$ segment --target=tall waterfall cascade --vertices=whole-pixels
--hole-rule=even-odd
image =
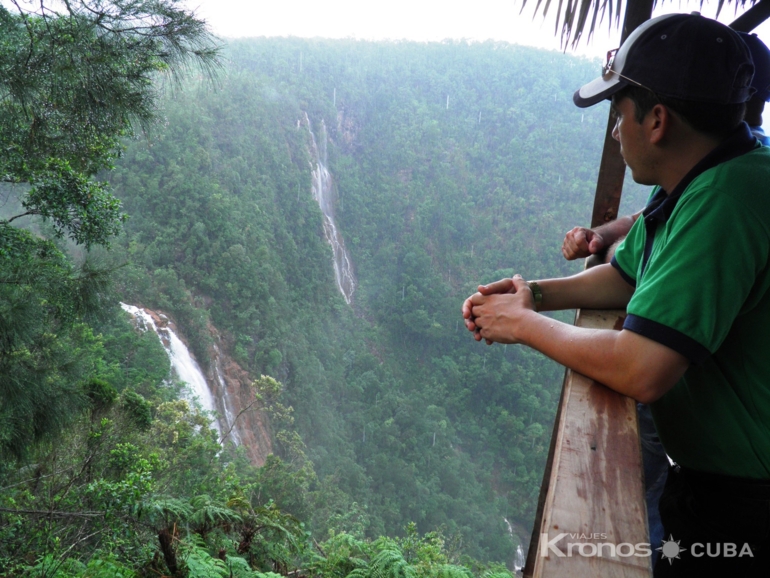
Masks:
[[[345,246],[343,238],[336,224],[334,215],[333,182],[332,177],[327,167],[327,134],[325,122],[321,121],[320,145],[313,131],[309,117],[305,112],[304,119],[311,138],[311,158],[312,192],[313,198],[319,203],[323,216],[323,225],[325,236],[333,251],[333,263],[336,283],[346,302],[350,304],[357,284],[353,271],[351,258]]]
[[[133,317],[136,327],[142,331],[152,330],[159,338],[171,362],[173,371],[186,385],[184,394],[188,399],[197,398],[202,409],[212,413],[214,420],[213,425],[219,434],[220,443],[225,444],[229,442],[243,449],[250,462],[257,467],[262,466],[273,451],[269,418],[260,404],[252,385],[253,379],[239,364],[220,348],[221,338],[215,327],[208,326],[214,342],[207,352],[208,370],[204,372],[179,335],[178,327],[166,316],[159,312],[121,303],[122,308]]]
[[[210,390],[206,379],[198,363],[193,357],[184,343],[169,326],[159,327],[152,316],[145,310],[138,307],[121,303],[121,307],[135,318],[140,329],[144,331],[151,330],[157,334],[171,362],[172,367],[178,378],[186,384],[185,393],[189,399],[197,398],[203,410],[215,415],[217,409],[215,400]],[[222,430],[219,421],[214,419],[213,424],[221,436]]]

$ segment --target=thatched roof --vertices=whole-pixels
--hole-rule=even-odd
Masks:
[[[540,14],[544,17],[552,10],[556,10],[555,34],[560,34],[563,47],[575,47],[586,32],[589,40],[597,27],[603,24],[609,29],[621,27],[623,13],[629,0],[563,0],[558,0],[558,6],[553,6],[553,0],[537,0],[534,12],[535,17]],[[721,12],[725,4],[734,6],[737,14],[754,5],[759,0],[717,0],[717,16]],[[522,0],[522,13],[525,9],[529,0]],[[701,0],[700,7],[705,4],[707,0]],[[658,0],[653,0],[653,6],[658,4]]]

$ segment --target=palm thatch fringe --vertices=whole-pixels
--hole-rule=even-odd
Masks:
[[[561,45],[565,50],[569,47],[574,49],[587,31],[587,40],[590,40],[598,25],[606,21],[608,30],[621,27],[621,14],[628,1],[618,0],[558,0],[554,34],[561,34]],[[720,14],[725,4],[734,6],[736,14],[741,10],[754,5],[758,0],[717,0],[717,16]],[[552,4],[552,0],[538,0],[534,10],[533,18],[540,13],[545,19]],[[527,5],[527,0],[522,0],[521,14]],[[701,0],[700,4],[701,8],[706,4],[706,0]],[[654,6],[660,2],[656,0]]]

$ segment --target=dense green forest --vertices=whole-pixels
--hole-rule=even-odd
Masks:
[[[0,427],[0,529],[0,576],[256,576],[269,573],[343,577],[394,574],[417,576],[502,575],[531,529],[563,369],[523,347],[477,344],[463,328],[458,307],[477,284],[519,272],[532,279],[567,274],[579,268],[563,260],[559,250],[565,230],[588,221],[606,119],[604,107],[581,111],[570,102],[573,90],[596,73],[597,63],[560,54],[498,43],[378,43],[289,39],[230,41],[215,80],[195,72],[168,86],[160,103],[161,122],[149,123],[139,137],[122,132],[122,153],[90,169],[123,204],[104,205],[116,223],[128,216],[109,248],[98,247],[109,235],[60,239],[55,219],[3,222],[0,371],[6,396],[12,380],[29,391],[22,407]],[[171,316],[205,366],[214,327],[222,334],[227,351],[250,375],[271,419],[276,453],[261,468],[250,464],[241,448],[220,446],[210,417],[178,397],[181,387],[155,334],[136,331],[118,305],[119,301],[150,307]],[[353,262],[357,286],[350,305],[338,291],[319,204],[311,196],[312,138],[306,119],[327,150],[337,222]],[[18,184],[5,191],[5,216],[30,190]],[[640,205],[643,192],[635,191],[628,206]],[[57,410],[37,417],[37,403]]]

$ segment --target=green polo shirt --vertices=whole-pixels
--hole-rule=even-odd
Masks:
[[[684,180],[684,185],[670,195],[659,189],[616,253],[612,263],[636,289],[629,304],[624,328],[658,341],[686,356],[692,363],[681,380],[651,407],[658,433],[668,454],[679,464],[700,471],[750,478],[770,479],[770,147],[756,147],[741,134],[707,157]]]

